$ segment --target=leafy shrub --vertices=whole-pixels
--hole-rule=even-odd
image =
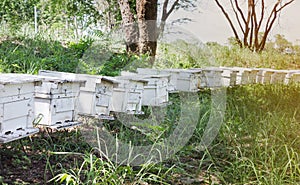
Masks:
[[[81,41],[77,44],[71,43],[69,47],[64,45],[60,41],[47,40],[39,38],[34,39],[21,37],[15,37],[13,38],[8,38],[0,43],[0,58],[1,62],[0,67],[2,72],[21,73],[25,73],[36,74],[40,69],[60,71],[71,72],[75,72],[79,62],[79,59],[84,51],[88,46],[90,41]]]

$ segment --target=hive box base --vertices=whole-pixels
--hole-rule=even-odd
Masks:
[[[25,128],[27,129],[23,129],[17,130],[8,134],[0,134],[0,143],[6,143],[16,140],[35,134],[39,132],[39,129],[37,128]]]
[[[83,124],[82,122],[74,121],[68,121],[64,122],[59,122],[55,124],[47,126],[43,125],[43,127],[45,127],[55,130],[59,130],[71,128],[82,125]]]

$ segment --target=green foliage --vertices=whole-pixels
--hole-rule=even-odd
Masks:
[[[300,50],[296,50],[295,46],[295,53],[291,54],[285,54],[280,51],[273,49],[275,48],[270,48],[265,50],[260,53],[253,52],[248,49],[242,49],[238,47],[234,46],[228,47],[230,46],[225,46],[215,43],[207,43],[208,48],[209,47],[217,65],[222,66],[229,66],[252,67],[263,68],[286,69],[294,69],[299,67],[300,59]]]
[[[30,23],[30,24],[34,22],[34,6],[36,6],[38,10],[39,24],[45,24],[51,26],[52,24],[60,22],[64,24],[66,21],[73,22],[75,17],[81,26],[87,26],[92,24],[98,21],[101,17],[101,16],[95,5],[93,0],[63,0],[53,0],[49,1],[39,0],[28,0],[24,1],[14,0],[5,0],[0,3],[0,7],[2,7],[0,11],[0,16],[2,19],[2,21],[8,22],[11,26],[18,27],[25,23]]]
[[[198,68],[206,66],[213,66],[214,64],[212,56],[212,54],[209,49],[209,48],[204,45],[196,44],[192,44],[187,42],[183,40],[177,40],[176,42],[159,44],[156,58],[156,62],[153,67],[160,68]]]
[[[300,157],[299,159],[300,147],[299,132],[300,128],[298,123],[300,118],[297,114],[300,108],[296,102],[300,99],[300,87],[298,83],[291,85],[255,85],[240,87],[236,87],[227,89],[227,98],[226,115],[221,129],[218,136],[213,145],[208,148],[208,154],[204,160],[211,164],[210,171],[215,171],[222,184],[297,184],[300,179],[299,171],[300,169]],[[201,139],[203,131],[203,124],[200,124],[195,133],[193,144],[194,148],[198,148],[197,144]],[[204,112],[209,114],[209,94],[207,94]],[[204,113],[204,124],[206,119],[210,117]]]
[[[2,72],[22,73],[26,73],[35,74],[41,69],[61,71],[70,72],[75,72],[78,65],[80,56],[87,47],[87,42],[82,41],[77,44],[73,43],[69,47],[63,46],[61,42],[49,40],[51,41],[38,38],[33,39],[27,38],[17,38],[13,37],[5,40],[0,43],[0,61],[1,59],[0,67]]]
[[[99,74],[107,76],[116,76],[121,75],[121,71],[131,71],[131,72],[135,71],[138,67],[147,67],[147,62],[146,64],[147,59],[147,55],[138,56],[136,55],[129,55],[126,53],[116,53],[111,56],[108,61],[106,61],[101,67],[101,71],[100,69]]]
[[[38,0],[28,0],[24,1],[14,0],[4,0],[0,2],[0,8],[1,6],[0,12],[0,16],[2,20],[0,20],[1,21],[9,22],[12,26],[17,27],[25,23],[32,22],[34,21],[34,14],[33,7],[40,1]]]
[[[76,185],[83,184],[98,184],[111,185],[128,184],[126,183],[135,184],[152,183],[167,184],[163,178],[161,178],[167,175],[169,170],[161,171],[156,174],[155,171],[156,166],[150,163],[142,165],[139,170],[133,170],[132,166],[126,165],[125,166],[116,164],[108,159],[105,159],[105,156],[101,157],[96,157],[93,153],[83,155],[83,162],[75,168],[71,170],[61,173],[55,176],[50,182],[56,182]]]

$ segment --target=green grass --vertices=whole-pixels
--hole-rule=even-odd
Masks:
[[[290,184],[300,184],[300,117],[299,113],[300,89],[300,84],[287,85],[253,85],[227,88],[227,104],[224,122],[218,135],[214,142],[203,151],[199,145],[203,133],[203,129],[210,116],[211,91],[205,90],[199,93],[199,101],[201,101],[200,118],[198,126],[188,144],[173,156],[166,160],[156,164],[149,161],[137,167],[126,164],[120,164],[116,163],[106,156],[105,152],[94,149],[86,143],[81,131],[50,133],[51,137],[45,132],[36,137],[23,139],[23,144],[29,155],[25,157],[20,151],[22,147],[19,142],[12,142],[1,147],[1,156],[12,158],[12,166],[21,166],[24,171],[28,170],[35,161],[43,161],[44,167],[42,174],[44,183],[50,181],[51,184],[160,184],[178,184],[186,182],[197,184],[261,184],[265,185]],[[127,142],[131,141],[137,144],[151,144],[162,138],[167,137],[173,129],[176,116],[180,110],[179,104],[175,103],[163,110],[167,112],[164,123],[157,128],[150,127],[144,131],[133,130],[117,122],[107,122],[106,128],[121,139]],[[171,100],[175,102],[180,100],[178,96],[172,96]],[[2,179],[4,183],[9,176],[4,175]],[[148,117],[149,111],[144,117]]]

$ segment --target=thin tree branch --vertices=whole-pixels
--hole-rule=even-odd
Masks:
[[[216,3],[223,13],[230,25],[233,32],[234,32],[235,38],[236,38],[238,43],[241,48],[242,46],[242,44],[237,32],[235,27],[234,26],[234,25],[228,14],[224,8],[219,2],[218,0],[215,0]]]
[[[170,9],[169,10],[166,15],[166,19],[163,21],[167,21],[166,20],[174,10],[177,5],[178,5],[179,1],[180,0],[176,0],[172,5]]]
[[[243,12],[240,7],[237,0],[235,0],[235,5],[237,8],[237,9],[239,12],[245,24],[246,24],[246,19],[243,13]]]
[[[258,29],[260,29],[264,18],[265,9],[264,11],[265,8],[265,4],[264,0],[261,0],[261,5],[262,3],[261,7],[262,5],[261,12],[261,17],[258,25]]]
[[[290,1],[281,6],[277,11],[278,12],[279,12],[284,8],[293,2],[295,0],[290,0]]]
[[[236,19],[243,34],[245,34],[245,31],[241,23],[240,19],[238,15],[238,12],[236,10],[236,8],[235,8],[233,3],[232,0],[230,0],[231,5],[233,10],[235,14]]]

